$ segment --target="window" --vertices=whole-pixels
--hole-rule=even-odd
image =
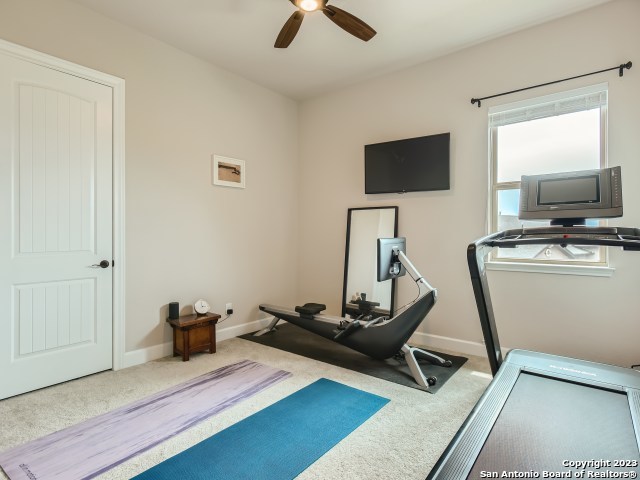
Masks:
[[[606,163],[607,85],[603,84],[576,90],[496,107],[489,109],[490,157],[491,162],[490,187],[489,227],[491,232],[515,228],[549,225],[549,221],[519,221],[518,216],[520,177],[526,175],[604,168]],[[535,245],[509,249],[496,249],[491,256],[494,261],[510,262],[606,265],[606,251],[604,247],[550,246]],[[596,226],[600,221],[594,220],[587,222]]]

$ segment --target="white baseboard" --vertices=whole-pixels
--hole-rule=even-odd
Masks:
[[[417,345],[435,349],[442,349],[460,353],[462,354],[483,357],[487,357],[486,349],[484,343],[473,342],[464,340],[416,332],[410,339],[411,345]],[[262,326],[255,329],[265,327],[275,318],[272,316],[268,318],[260,321],[263,322]],[[327,321],[334,320],[327,317]],[[253,321],[252,325],[257,323]],[[338,318],[335,319],[337,324]],[[503,356],[507,353],[505,352]]]
[[[410,339],[410,344],[438,350],[442,349],[468,355],[483,357],[487,356],[485,347],[483,343],[474,342],[441,336],[416,332]],[[173,349],[172,341],[161,344],[125,353],[122,369],[172,355]],[[272,321],[274,317],[269,317],[238,325],[233,325],[226,327],[222,324],[217,326],[216,337],[218,342],[232,338],[264,328]]]
[[[462,354],[487,358],[486,349],[484,343],[480,343],[441,336],[417,332],[412,335],[410,339],[411,345],[423,346],[428,348],[448,350]],[[250,324],[253,325],[258,321],[263,323],[254,330],[265,327],[275,318],[272,316],[265,319],[259,320]],[[510,349],[503,349],[503,358]],[[327,317],[327,321],[334,320]],[[335,319],[337,324],[338,318]]]
[[[410,339],[410,345],[416,345],[423,346],[427,348],[432,348],[436,350],[441,349],[456,352],[467,355],[482,357],[486,358],[487,354],[485,346],[483,343],[474,342],[441,336],[417,332],[412,335]]]
[[[436,350],[441,349],[448,350],[466,355],[470,355],[487,358],[487,351],[484,343],[475,342],[417,332],[410,339],[411,345],[423,346],[427,348],[432,348]],[[512,348],[508,347],[501,347],[502,357],[505,358],[508,353]]]
[[[249,333],[259,330],[267,326],[272,321],[273,317],[268,317],[270,318],[260,319],[239,325],[231,326],[224,328],[217,327],[216,337],[217,341],[220,341],[232,338]]]
[[[121,368],[125,368],[137,365],[168,356],[173,355],[173,346],[172,342],[168,342],[161,344],[124,353],[124,359]],[[224,324],[219,325],[216,330],[216,341],[218,342],[258,330],[267,326],[273,317],[238,325],[224,327]]]
[[[168,342],[162,344],[133,351],[125,352],[123,361],[122,368],[126,368],[144,363],[171,355],[173,351],[173,347],[172,342]]]

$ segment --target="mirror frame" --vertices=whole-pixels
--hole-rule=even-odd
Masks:
[[[393,209],[395,214],[394,227],[394,237],[398,237],[398,206],[377,206],[373,207],[369,207],[349,208],[347,216],[346,242],[345,251],[343,286],[343,291],[341,309],[341,316],[345,317],[346,313],[347,295],[347,287],[349,264],[349,256],[352,214],[354,211],[369,210],[378,210]],[[392,279],[390,306],[390,317],[394,316],[393,315],[395,304],[395,295],[396,279]]]

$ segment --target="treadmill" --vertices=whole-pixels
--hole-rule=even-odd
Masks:
[[[551,226],[507,230],[484,237],[468,246],[467,259],[493,380],[431,471],[426,479],[451,480],[491,478],[637,478],[640,471],[640,372],[632,369],[525,350],[511,350],[503,361],[485,270],[485,258],[493,248],[514,248],[521,245],[599,245],[640,251],[640,228],[586,226],[574,216],[564,223],[555,216]],[[525,187],[533,190],[538,202],[543,195],[532,186],[533,181],[526,184],[522,178],[520,218],[527,219]],[[570,210],[559,215],[572,215],[575,211]]]

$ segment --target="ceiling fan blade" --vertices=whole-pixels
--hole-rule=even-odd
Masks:
[[[325,6],[322,10],[325,15],[337,25],[349,33],[364,41],[368,41],[376,35],[376,31],[360,19],[345,11],[334,6]]]
[[[299,10],[292,14],[283,27],[280,32],[275,42],[274,47],[277,48],[287,48],[291,43],[295,37],[299,29],[304,18],[304,13]]]

